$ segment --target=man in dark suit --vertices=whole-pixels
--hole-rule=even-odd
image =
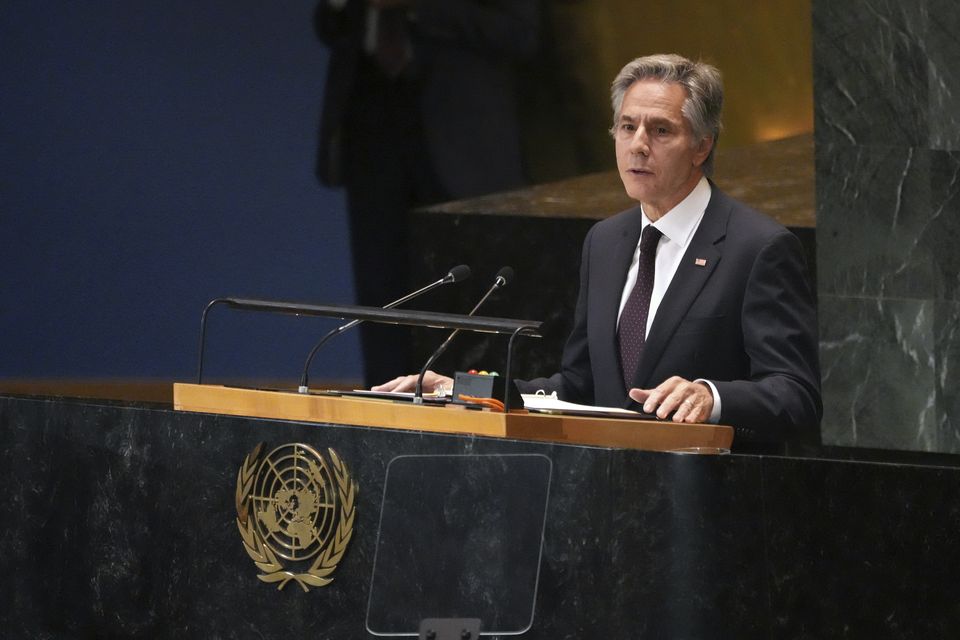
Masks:
[[[524,183],[516,108],[515,63],[534,52],[537,42],[537,0],[321,0],[314,15],[317,34],[329,48],[330,56],[321,121],[317,170],[323,184],[346,187],[356,290],[359,305],[381,306],[407,292],[408,235],[408,211],[416,206],[514,188]],[[367,381],[376,381],[410,366],[400,329],[369,324],[361,328]]]
[[[595,224],[585,239],[581,266],[580,289],[573,330],[564,350],[560,372],[551,377],[517,383],[522,391],[556,391],[561,399],[592,405],[636,408],[676,422],[719,422],[737,427],[737,441],[816,441],[822,411],[815,312],[799,240],[783,226],[723,194],[709,179],[722,108],[722,84],[717,69],[672,54],[639,58],[626,65],[613,82],[614,136],[618,167],[625,189],[640,205]],[[402,377],[389,384],[397,388],[409,384]],[[431,384],[447,384],[447,380],[431,375]]]

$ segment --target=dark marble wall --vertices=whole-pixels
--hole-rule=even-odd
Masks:
[[[956,63],[960,56],[960,6],[953,0],[849,0],[813,0],[818,278],[824,399],[823,439],[826,444],[960,453],[960,397],[955,390],[960,363],[960,255],[956,248],[960,233],[960,72]]]
[[[696,456],[177,412],[167,409],[52,399],[0,397],[0,484],[4,489],[0,550],[4,570],[0,585],[0,636],[14,638],[367,638],[365,618],[388,464],[397,455],[533,454],[550,459],[550,478],[539,581],[529,639],[762,638],[950,638],[960,632],[960,613],[954,591],[960,560],[955,533],[960,525],[960,467],[732,455]],[[305,593],[292,583],[282,591],[259,581],[237,531],[234,499],[238,471],[246,455],[262,440],[273,446],[294,442],[335,449],[359,484],[353,538],[329,585]],[[410,576],[407,587],[414,591],[432,588]],[[474,510],[481,520],[487,503],[478,500]],[[408,492],[421,496],[421,486],[409,486]],[[497,484],[509,496],[519,493]]]

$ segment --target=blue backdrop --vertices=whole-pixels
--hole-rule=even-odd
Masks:
[[[197,0],[4,1],[0,6],[0,223],[5,242],[0,250],[0,377],[29,378],[119,377],[189,379],[194,374],[199,318],[206,301],[227,294],[336,304],[353,302],[343,193],[322,188],[313,176],[315,144],[327,55],[311,29],[313,1]],[[220,309],[211,315],[207,370],[212,376],[295,378],[309,345],[333,323],[317,318],[269,317]],[[359,378],[358,338],[352,334],[332,343],[314,368],[314,378]]]

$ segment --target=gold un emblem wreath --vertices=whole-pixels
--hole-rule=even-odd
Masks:
[[[261,455],[264,446],[261,442],[245,459],[237,478],[236,495],[237,523],[245,550],[260,571],[258,578],[266,583],[277,583],[280,590],[293,580],[306,592],[310,586],[323,587],[333,581],[332,575],[343,556],[352,536],[357,485],[351,478],[348,469],[333,449],[328,449],[330,464],[313,447],[298,443],[279,446],[265,456]]]

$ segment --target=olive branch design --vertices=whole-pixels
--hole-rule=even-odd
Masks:
[[[333,449],[328,449],[336,480],[340,509],[338,526],[330,541],[305,573],[297,573],[287,570],[277,555],[256,529],[250,509],[250,497],[255,481],[255,473],[263,446],[261,442],[246,457],[238,473],[236,491],[237,524],[245,550],[261,572],[257,577],[264,582],[277,584],[278,591],[293,580],[307,593],[310,586],[322,587],[332,583],[332,575],[342,558],[352,537],[355,514],[355,501],[358,489],[346,466]],[[321,485],[322,475],[314,460],[307,460],[311,475]]]

